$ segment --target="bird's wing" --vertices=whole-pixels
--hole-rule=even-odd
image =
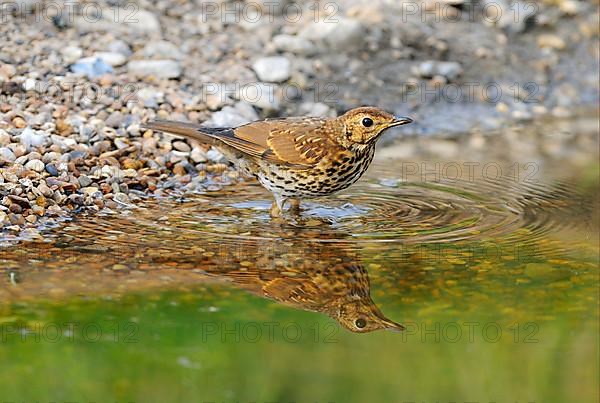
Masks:
[[[265,296],[281,302],[291,304],[303,306],[306,309],[315,310],[314,305],[319,303],[314,298],[319,295],[319,290],[312,281],[305,278],[291,278],[282,276],[272,280],[263,285],[262,291]]]
[[[242,142],[250,142],[261,150],[259,158],[281,165],[289,165],[299,167],[309,167],[314,165],[322,159],[326,152],[336,145],[328,134],[330,130],[326,120],[321,118],[289,118],[285,119],[270,119],[254,122],[234,129],[236,139]]]
[[[166,121],[156,121],[145,124],[145,128],[164,131],[180,135],[200,141],[218,145],[219,141],[249,156],[281,165],[286,165],[298,167],[310,167],[319,162],[332,147],[339,147],[331,138],[331,134],[334,130],[331,124],[327,125],[327,120],[322,118],[304,118],[267,119],[250,123],[236,128],[209,128],[194,124]]]

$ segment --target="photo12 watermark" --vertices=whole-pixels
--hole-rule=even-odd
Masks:
[[[399,170],[400,174],[398,180],[405,182],[419,182],[424,183],[429,182],[433,183],[442,182],[458,182],[465,183],[505,181],[515,183],[538,183],[537,176],[540,170],[540,165],[536,162],[522,162],[514,161],[510,162],[502,161],[448,161],[444,162],[430,161],[421,161],[417,162],[407,161],[401,161]]]
[[[456,343],[463,342],[471,344],[474,343],[498,343],[502,341],[507,341],[516,344],[532,344],[539,343],[539,334],[540,328],[539,324],[535,322],[517,323],[502,325],[496,322],[461,321],[459,322],[434,322],[432,323],[407,321],[402,323],[405,329],[401,334],[401,341],[404,343]]]
[[[103,321],[95,322],[66,321],[64,322],[46,322],[34,323],[28,322],[4,323],[0,324],[0,342],[5,343],[11,341],[26,343],[48,343],[77,342],[96,343],[100,342],[119,343],[139,343],[139,325],[134,322]]]
[[[262,322],[253,321],[229,323],[220,321],[202,322],[201,329],[200,341],[204,343],[210,342],[233,343],[254,343],[265,342],[272,343],[276,342],[299,343],[304,342],[330,344],[339,342],[338,336],[340,331],[340,326],[333,323],[324,323],[316,322],[308,324],[293,322],[266,321]]]

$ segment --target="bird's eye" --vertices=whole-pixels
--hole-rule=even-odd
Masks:
[[[362,125],[365,127],[371,127],[373,124],[374,123],[372,119],[370,118],[364,118],[362,121]]]
[[[356,327],[360,329],[364,328],[366,325],[367,324],[365,320],[361,318],[360,318],[355,321],[355,323]]]

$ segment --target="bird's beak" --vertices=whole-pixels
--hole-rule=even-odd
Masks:
[[[406,329],[405,328],[403,325],[402,325],[392,321],[388,319],[386,319],[384,323],[385,325],[385,329],[394,332],[400,332]]]
[[[395,117],[395,118],[389,125],[389,127],[401,126],[402,125],[408,124],[413,122],[414,121],[410,118],[406,117]]]

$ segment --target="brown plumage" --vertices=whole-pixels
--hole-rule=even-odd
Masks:
[[[275,200],[271,213],[278,216],[289,199],[296,208],[300,199],[329,195],[346,188],[358,180],[367,169],[373,158],[376,142],[382,133],[389,128],[413,122],[408,118],[398,118],[382,110],[372,107],[362,107],[351,110],[336,118],[298,117],[261,120],[234,128],[209,128],[193,124],[168,121],[155,121],[144,124],[144,128],[172,133],[213,145],[242,170],[258,179],[263,186],[273,193]]]
[[[260,247],[253,243],[241,243],[227,253],[220,255],[219,260],[216,264],[208,264],[204,260],[201,265],[203,272],[221,279],[226,279],[238,287],[252,293],[298,309],[323,313],[334,319],[345,328],[355,333],[365,333],[381,329],[398,331],[405,329],[402,325],[394,322],[384,315],[371,298],[369,274],[360,262],[359,256],[343,244],[327,242],[307,242],[317,236],[328,238],[320,232],[309,235],[300,231],[292,237],[287,233],[288,241],[266,242]],[[255,263],[241,265],[240,259]]]

